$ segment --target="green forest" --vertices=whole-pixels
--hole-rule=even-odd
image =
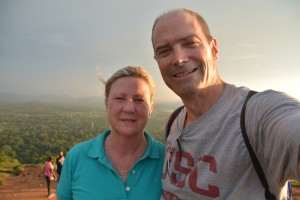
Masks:
[[[53,156],[57,156],[61,150],[65,152],[75,144],[93,138],[109,127],[105,110],[101,103],[91,103],[87,104],[81,103],[47,103],[33,102],[29,103],[9,104],[0,103],[0,168],[17,175],[22,171],[22,165],[29,164],[43,164],[49,155]],[[173,104],[156,104],[153,113],[146,128],[157,140],[164,141],[164,126],[167,118],[173,110],[181,104],[175,103]],[[299,186],[299,181],[294,179],[293,186]],[[2,166],[2,164],[7,165],[8,162],[10,166]],[[0,184],[4,181],[0,179]]]
[[[32,102],[21,104],[0,104],[0,161],[5,157],[17,159],[22,164],[38,164],[44,162],[46,157],[50,155],[58,155],[61,150],[65,152],[75,144],[92,138],[98,135],[104,130],[109,128],[106,113],[104,107],[99,104],[87,104],[46,103]],[[177,105],[165,105],[161,104],[155,106],[153,113],[146,128],[156,139],[163,141],[164,131],[164,125],[167,117]]]

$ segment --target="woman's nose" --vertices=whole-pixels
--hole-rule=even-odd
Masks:
[[[126,100],[126,103],[123,109],[124,111],[129,112],[134,112],[135,110],[134,106],[134,102],[132,100],[128,100],[127,102]]]

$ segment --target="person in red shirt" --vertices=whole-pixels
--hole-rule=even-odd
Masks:
[[[48,198],[50,198],[54,196],[56,194],[51,193],[50,190],[51,186],[51,182],[52,180],[56,180],[57,178],[54,171],[54,165],[52,163],[52,158],[50,155],[44,165],[44,173],[47,185],[48,194]]]

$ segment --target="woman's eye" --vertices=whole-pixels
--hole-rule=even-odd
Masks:
[[[139,102],[143,102],[145,100],[141,99],[134,99],[134,101]]]
[[[124,98],[122,97],[115,97],[116,100],[124,100]]]

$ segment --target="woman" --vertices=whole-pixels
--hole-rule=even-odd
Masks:
[[[91,140],[75,145],[67,154],[57,190],[57,195],[61,200],[70,199],[125,199],[134,200],[147,199],[151,200],[160,199],[162,191],[161,181],[164,152],[164,145],[153,138],[144,130],[153,109],[154,87],[153,81],[151,77],[143,68],[130,66],[121,69],[114,73],[110,79],[105,84],[105,105],[111,130],[106,130],[102,134]]]
[[[52,158],[50,155],[44,165],[44,174],[46,181],[47,184],[48,198],[50,198],[54,196],[54,194],[50,192],[51,186],[51,182],[52,180],[56,180],[57,177],[56,176],[54,171],[54,167],[52,163]]]
[[[58,179],[59,182],[59,178],[60,178],[63,165],[64,159],[65,159],[64,157],[64,153],[61,151],[59,155],[56,160],[57,169]]]

